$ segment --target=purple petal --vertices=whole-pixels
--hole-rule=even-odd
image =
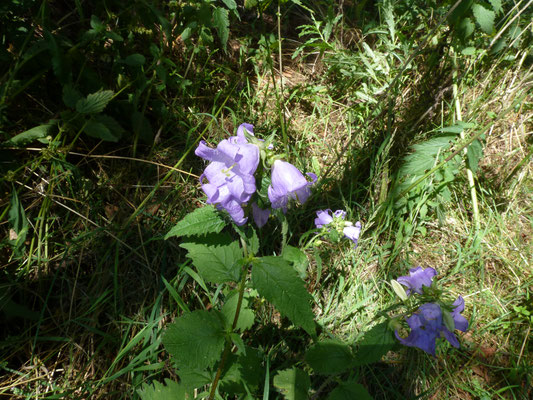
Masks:
[[[356,226],[348,226],[344,227],[343,232],[344,236],[353,241],[357,247],[358,240],[361,230],[361,224],[359,221],[354,225]]]
[[[453,318],[455,324],[455,328],[463,332],[466,332],[469,324],[467,319],[463,316],[460,313],[465,310],[464,309],[464,300],[460,295],[458,298],[453,304],[455,307],[451,314]]]
[[[221,203],[222,207],[228,212],[235,223],[236,225],[240,226],[244,225],[247,221],[247,218],[244,217],[244,211],[241,206],[238,202],[234,200],[231,200],[225,203]]]
[[[437,273],[435,269],[431,268],[422,269],[421,267],[417,267],[410,270],[410,276],[402,276],[397,279],[398,282],[402,284],[408,288],[406,291],[409,296],[412,290],[413,291],[419,294],[422,294],[422,286],[430,287],[432,283],[432,279]]]
[[[331,214],[331,210],[327,209],[328,210],[320,210],[316,212],[317,216],[314,221],[316,227],[320,229],[321,228],[325,225],[327,225],[333,221],[333,217],[329,214]]]
[[[460,346],[460,344],[457,338],[454,333],[450,332],[447,328],[443,328],[441,332],[442,336],[453,346],[457,348],[461,347]]]
[[[252,212],[254,220],[257,226],[260,228],[266,224],[268,220],[270,214],[270,210],[268,209],[264,210],[262,209],[254,202],[252,205]]]
[[[334,216],[337,218],[340,218],[345,219],[346,213],[346,211],[341,210],[337,210],[334,212]]]
[[[213,149],[207,146],[205,141],[201,140],[197,148],[195,150],[195,154],[200,157],[206,160],[211,161],[219,161],[219,152],[215,149]]]
[[[242,140],[243,138],[246,144],[247,143],[246,136],[245,138],[244,130],[248,131],[249,134],[253,135],[253,130],[254,128],[252,124],[247,123],[243,123],[238,127],[237,132],[237,137]]]

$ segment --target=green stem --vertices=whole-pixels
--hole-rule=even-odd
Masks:
[[[209,395],[208,400],[213,400],[215,395],[216,391],[223,369],[231,350],[232,344],[231,338],[227,337],[222,357],[217,370],[216,375],[211,386],[210,394]],[[247,270],[248,264],[245,264],[241,272],[242,276],[239,286],[239,295],[236,309],[234,318],[232,323],[231,330],[230,334],[233,334],[236,328],[242,305],[244,291],[246,284]],[[241,242],[243,246],[245,259],[248,258],[248,254],[247,247],[245,242],[242,238]]]

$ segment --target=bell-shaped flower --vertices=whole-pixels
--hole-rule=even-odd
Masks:
[[[409,276],[402,276],[397,279],[397,281],[407,287],[406,291],[409,296],[413,291],[419,294],[422,294],[422,286],[431,287],[433,277],[437,274],[436,270],[432,268],[428,268],[424,269],[420,267],[415,267],[417,268],[410,269]]]
[[[252,126],[248,124],[241,124],[236,135],[220,142],[215,150],[209,147],[202,140],[194,153],[204,159],[210,161],[200,178],[201,185],[208,198],[208,203],[227,210],[234,221],[238,225],[242,225],[248,220],[244,216],[243,204],[249,200],[256,190],[254,174],[259,164],[259,148],[255,145],[248,143],[244,135],[243,129],[252,130]]]
[[[286,212],[289,199],[294,199],[303,204],[310,195],[310,186],[315,183],[317,178],[315,174],[311,173],[306,174],[313,180],[309,183],[304,176],[296,167],[289,163],[281,160],[275,160],[272,166],[271,184],[268,188],[268,196],[273,209],[281,209]]]
[[[267,222],[270,215],[270,211],[271,210],[267,209],[266,210],[262,209],[254,202],[252,205],[252,213],[254,221],[259,228],[263,227]]]
[[[411,330],[407,337],[403,338],[395,331],[396,338],[404,345],[412,347],[417,347],[434,356],[436,355],[436,341],[439,337],[443,337],[454,347],[459,348],[460,344],[452,330],[447,327],[444,318],[443,311],[439,305],[434,303],[427,303],[420,306],[418,310],[411,316],[406,319],[407,323]],[[460,314],[464,309],[464,300],[460,297],[452,304],[455,306],[454,310],[450,313],[456,328],[464,332],[468,329],[468,321]]]
[[[340,220],[345,220],[346,212],[342,210],[338,210],[333,213],[330,209],[325,210],[321,210],[317,211],[317,217],[314,221],[316,227],[320,229],[325,226],[330,225],[335,219]],[[345,237],[353,241],[357,245],[359,236],[361,231],[361,224],[358,220],[355,225],[348,221],[341,221],[339,228],[342,227],[342,231]],[[332,227],[337,227],[337,225],[333,223]]]

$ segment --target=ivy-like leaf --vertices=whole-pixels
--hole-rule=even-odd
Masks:
[[[389,351],[391,350],[396,343],[393,333],[389,328],[387,322],[378,324],[364,334],[363,339],[358,344],[358,349],[355,355],[355,360],[354,365],[357,366],[365,365],[377,362]]]
[[[487,9],[479,4],[474,4],[472,7],[472,11],[476,21],[484,32],[488,34],[492,33],[494,28],[495,14],[493,11]]]
[[[332,375],[342,373],[351,367],[353,362],[353,356],[350,347],[343,343],[333,339],[328,339],[317,343],[307,351],[305,357],[306,361],[313,369],[317,374]]]
[[[366,389],[360,384],[354,381],[347,381],[349,382],[340,383],[331,393],[328,398],[328,400],[351,400],[355,399],[360,400],[372,400],[372,398]]]
[[[252,282],[255,289],[278,309],[282,315],[286,316],[296,325],[301,327],[311,335],[315,335],[314,316],[310,304],[312,297],[307,291],[303,280],[299,278],[297,273],[283,258],[279,257],[268,256],[258,259],[254,264],[252,268]]]
[[[219,216],[216,210],[211,204],[197,209],[187,215],[165,235],[165,239],[175,236],[185,236],[187,237],[197,235],[204,235],[208,233],[219,233],[224,228],[225,224],[224,220]]]
[[[113,97],[113,91],[109,90],[105,90],[90,94],[86,98],[78,100],[76,104],[76,109],[79,113],[86,114],[93,114],[102,112]]]
[[[154,380],[153,384],[143,384],[142,388],[137,390],[137,394],[139,395],[142,400],[172,400],[185,399],[185,388],[176,382],[169,379],[165,379],[165,384]]]
[[[273,381],[274,386],[282,393],[285,400],[308,400],[309,398],[308,393],[310,385],[310,379],[308,375],[305,371],[295,368],[279,371]]]
[[[218,246],[216,245],[211,246],[197,243],[183,243],[180,246],[188,250],[187,256],[192,259],[194,265],[205,281],[216,283],[222,283],[230,281],[238,281],[240,276],[241,266],[239,262],[243,257],[242,251],[238,242],[234,241],[227,245]]]
[[[219,7],[214,9],[213,16],[213,22],[214,26],[217,30],[222,45],[225,49],[228,39],[229,35],[229,13],[227,9],[222,7]]]
[[[211,311],[197,310],[176,319],[174,323],[170,324],[167,328],[162,339],[165,348],[175,361],[178,367],[191,370],[202,370],[207,368],[213,366],[220,357],[223,350],[225,341],[224,318],[220,312],[216,311]]]

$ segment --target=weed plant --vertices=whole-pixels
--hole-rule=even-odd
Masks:
[[[533,388],[533,300],[532,65],[533,5],[527,0],[392,1],[248,0],[52,2],[45,0],[5,0],[0,5],[0,397],[51,399],[162,399],[186,388],[191,398],[248,398],[324,399],[353,398],[354,387],[376,399],[529,399]],[[187,373],[164,337],[182,320],[234,307],[236,284],[206,278],[184,237],[171,234],[198,210],[209,210],[198,180],[206,164],[194,154],[202,140],[212,147],[235,133],[242,122],[253,124],[256,138],[271,139],[276,151],[299,169],[319,176],[305,204],[290,204],[283,223],[273,217],[256,232],[261,260],[283,259],[299,271],[301,298],[309,298],[313,321],[297,319],[259,284],[240,298],[251,323],[235,334],[224,370],[215,354],[206,377]],[[418,266],[437,269],[439,287],[455,298],[464,297],[468,331],[459,335],[460,349],[440,343],[434,356],[394,340],[367,363],[357,361],[362,345],[400,302],[391,282]],[[347,210],[345,220],[363,223],[358,245],[316,233],[316,210]],[[236,240],[240,235],[226,227],[223,233]],[[213,215],[230,225],[227,213]],[[211,385],[220,368],[220,386]],[[336,362],[326,363],[331,354],[339,356]],[[237,365],[251,365],[245,373]]]

